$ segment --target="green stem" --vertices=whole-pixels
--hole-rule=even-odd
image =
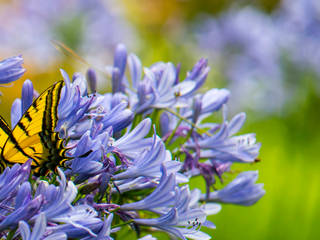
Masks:
[[[203,134],[205,134],[210,137],[211,136],[212,136],[211,134],[198,127],[191,121],[185,118],[179,114],[175,112],[168,108],[164,108],[164,110],[174,115],[179,118],[179,119],[184,121],[191,125],[194,129],[196,129],[198,133]]]
[[[128,221],[123,223],[117,224],[112,226],[112,228],[114,228],[122,226],[127,225],[134,222],[132,219]]]
[[[8,240],[12,240],[16,231],[16,228],[15,230],[11,230],[8,235],[6,239]]]
[[[120,208],[119,206],[118,208],[116,208],[112,210],[108,211],[111,213],[118,211]]]
[[[182,121],[182,119],[179,119],[179,121],[177,125],[170,135],[166,141],[169,145],[174,136],[177,129],[181,123]]]

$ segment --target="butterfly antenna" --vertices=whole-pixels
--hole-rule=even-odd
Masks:
[[[53,45],[57,50],[61,52],[67,56],[71,56],[70,55],[82,63],[90,67],[92,67],[84,58],[80,56],[72,49],[65,44],[57,40],[51,40],[51,41]]]
[[[94,67],[86,60],[78,54],[71,48],[62,42],[57,40],[52,39],[51,42],[56,49],[60,52],[67,56],[71,56],[80,62],[88,66],[89,67],[94,69],[105,74],[107,72],[99,68],[95,67]]]

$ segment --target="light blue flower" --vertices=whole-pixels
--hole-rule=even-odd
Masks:
[[[0,84],[6,84],[15,81],[21,77],[24,73],[26,71],[22,66],[23,62],[23,58],[19,56],[15,56],[17,57],[11,57],[4,60],[0,61]]]
[[[248,134],[237,136],[231,136],[238,132],[244,123],[246,117],[247,116],[243,113],[237,115],[229,122],[225,121],[224,123],[220,125],[219,130],[211,136],[203,135],[203,137],[198,139],[196,144],[194,143],[187,143],[187,147],[195,148],[198,147],[201,149],[200,158],[211,158],[217,160],[236,162],[253,162],[258,155],[261,144],[256,142],[255,134]]]
[[[239,9],[233,8],[221,13],[217,18],[207,18],[206,20],[199,22],[196,28],[198,32],[198,40],[199,46],[207,51],[211,59],[215,63],[229,82],[228,88],[231,90],[233,98],[237,100],[232,105],[233,108],[246,106],[256,110],[263,109],[264,112],[276,110],[284,101],[285,87],[283,83],[283,73],[281,67],[281,60],[282,54],[281,47],[281,33],[278,27],[268,15],[251,7],[247,7]],[[268,96],[273,95],[272,99]]]
[[[151,148],[143,152],[141,156],[139,156],[132,161],[128,166],[126,170],[113,176],[113,180],[118,180],[139,177],[139,176],[152,177],[161,177],[161,170],[160,172],[161,165],[163,162],[170,172],[169,168],[174,169],[179,169],[181,166],[180,162],[176,161],[172,161],[171,153],[165,149],[165,145],[158,136],[154,135],[153,142]]]
[[[202,95],[198,95],[199,101],[201,102],[201,106],[199,110],[198,117],[199,118],[200,116],[200,121],[202,120],[209,115],[210,115],[214,112],[219,110],[222,108],[223,104],[227,103],[230,93],[227,89],[215,89],[215,88],[208,91],[207,91]],[[195,117],[193,111],[188,109],[182,116],[186,118],[190,118],[191,116]]]
[[[41,213],[36,219],[35,224],[32,231],[32,234],[29,226],[26,222],[22,221],[19,222],[19,228],[20,234],[23,240],[41,240],[39,239],[48,240],[66,240],[67,238],[66,234],[61,232],[53,234],[48,235],[45,231],[46,231],[47,223],[46,218],[44,213]]]
[[[246,171],[248,172],[243,172],[238,175],[234,180],[222,189],[217,191],[211,192],[207,199],[204,194],[203,196],[202,194],[201,199],[209,201],[218,202],[229,203],[247,206],[253,205],[255,203],[265,194],[265,190],[263,188],[263,184],[254,184],[257,180],[258,176],[258,171]]]
[[[45,3],[40,0],[31,0],[27,3],[23,1],[12,4],[5,2],[1,2],[0,6],[3,10],[0,16],[0,26],[2,34],[0,41],[0,46],[1,52],[8,51],[17,51],[18,48],[26,59],[30,59],[34,65],[43,70],[61,60],[62,56],[61,52],[57,51],[53,45],[52,40],[62,42],[75,51],[81,56],[88,60],[92,65],[101,64],[117,43],[122,40],[129,46],[133,47],[138,43],[138,39],[136,35],[136,31],[121,13],[121,4],[113,3],[107,1],[95,0],[86,1],[82,0],[70,0],[67,6],[63,0],[56,0]],[[114,14],[114,7],[118,8],[117,14]],[[73,31],[73,35],[69,33],[71,28]],[[76,29],[72,28],[76,25]]]
[[[21,112],[24,113],[31,105],[33,101],[34,93],[33,85],[31,81],[29,79],[25,81],[22,88],[22,94],[21,100],[22,104],[22,108]]]
[[[153,192],[149,195],[143,199],[139,201],[131,203],[128,203],[121,205],[121,209],[124,210],[144,210],[157,211],[154,209],[158,208],[165,207],[169,206],[173,204],[175,199],[175,191],[176,183],[175,178],[176,178],[175,174],[171,173],[172,174],[167,174],[165,167],[162,167],[162,175],[159,184]]]
[[[129,179],[119,180],[115,182],[117,187],[112,189],[112,192],[115,193],[119,192],[122,193],[129,191],[135,190],[148,189],[153,188],[157,186],[157,179],[145,177],[137,177],[133,179]]]
[[[97,79],[96,74],[94,70],[90,68],[89,70],[88,68],[86,75],[89,87],[91,91],[91,93],[95,93],[97,88]]]
[[[142,78],[142,66],[140,60],[134,54],[130,54],[128,58],[128,64],[131,77],[131,82],[133,89],[127,87],[126,90],[130,97],[130,102],[133,107],[133,110],[137,113],[149,113],[154,108],[163,108],[175,106],[179,106],[185,104],[186,99],[192,95],[195,91],[201,87],[205,80],[209,71],[209,67],[207,67],[207,61],[203,59],[200,60],[190,72],[188,72],[185,80],[179,82],[179,67],[175,67],[172,63],[166,63],[160,62],[156,63],[149,68],[144,68],[144,75]]]
[[[67,234],[68,238],[82,238],[90,236],[93,238],[97,237],[97,234],[100,232],[104,225],[103,221],[102,221],[98,218],[90,218],[90,216],[87,220],[83,214],[81,220],[79,217],[78,221],[71,223],[61,224],[56,226],[50,227],[48,227],[48,230],[53,232],[54,233],[63,232]]]
[[[18,99],[15,99],[12,105],[11,110],[11,128],[13,129],[16,125],[20,119],[22,115],[21,108],[22,110],[22,103],[20,98],[16,98]]]
[[[59,223],[59,225],[54,227],[49,227],[54,233],[65,232],[69,238],[76,237],[84,237],[90,235],[96,237],[97,233],[103,226],[103,222],[98,218],[95,210],[91,207],[85,204],[73,205],[72,203],[77,195],[77,189],[71,180],[67,182],[62,170],[58,169],[59,176],[60,174],[59,186],[50,185],[43,181],[38,186],[35,196],[43,196],[45,200],[41,208],[41,212],[45,213],[48,221]]]
[[[112,71],[112,93],[120,92],[124,92],[124,81],[123,81],[127,60],[127,52],[126,47],[122,44],[118,44],[115,51],[114,58],[114,63]]]
[[[103,143],[109,139],[109,136],[107,132],[102,133],[95,138],[90,137],[90,131],[88,131],[82,135],[81,139],[76,143],[77,145],[73,150],[71,154],[73,156],[75,156],[70,165],[71,170],[67,170],[68,174],[78,175],[74,182],[83,181],[89,177],[96,175],[100,172],[103,167],[103,163],[101,161],[103,156],[106,152],[103,147]]]
[[[17,227],[19,221],[27,221],[29,220],[38,213],[44,200],[43,196],[39,196],[33,199],[29,198],[31,197],[31,188],[29,183],[25,182],[19,190],[17,196],[17,200],[15,201],[19,204],[16,204],[15,209],[15,210],[8,215],[1,221],[0,226],[0,230],[2,231],[9,228],[13,229],[13,228]]]
[[[105,218],[103,225],[103,226],[99,232],[98,232],[96,237],[89,236],[87,237],[81,238],[81,240],[103,240],[101,239],[108,240],[112,240],[114,239],[110,237],[111,229],[111,225],[113,217],[113,214],[109,214],[107,218]]]
[[[272,17],[274,20],[275,24],[279,29],[279,39],[282,47],[287,53],[297,69],[304,70],[310,70],[320,76],[319,66],[320,54],[320,45],[318,41],[320,34],[319,20],[318,16],[319,10],[319,5],[316,0],[300,1],[293,1],[283,0],[278,8]],[[299,46],[304,46],[304,48],[299,48]],[[298,95],[302,95],[300,91]]]
[[[65,82],[65,85],[62,90],[61,94],[61,98],[58,107],[58,121],[56,129],[61,131],[62,137],[67,134],[67,136],[72,136],[73,134],[77,136],[77,132],[73,129],[76,128],[75,124],[85,117],[85,114],[88,110],[93,100],[93,97],[86,97],[87,90],[86,85],[86,80],[79,74],[72,83],[67,73],[61,70],[61,72]]]
[[[110,147],[111,151],[115,151],[119,152],[129,159],[134,159],[139,158],[143,152],[144,151],[149,147],[152,145],[152,138],[145,138],[148,133],[149,133],[151,126],[151,119],[147,118],[140,122],[133,130],[129,131],[124,135],[112,143]]]
[[[45,200],[41,207],[41,212],[45,213],[48,221],[64,222],[69,220],[68,216],[73,210],[72,202],[75,198],[77,194],[77,189],[71,180],[67,182],[65,177],[62,171],[58,168],[58,171],[60,178],[59,180],[58,178],[59,186],[52,185],[45,181],[40,182],[35,193],[35,196],[43,196]]]
[[[206,216],[205,212],[198,207],[194,208],[190,205],[191,201],[191,197],[190,192],[187,186],[180,188],[176,188],[176,197],[174,207],[170,209],[167,213],[162,215],[158,218],[144,219],[133,219],[138,224],[140,224],[154,227],[173,235],[176,237],[183,239],[186,239],[186,237],[193,239],[210,239],[210,236],[200,231],[201,226],[206,220]]]
[[[149,234],[143,237],[138,239],[139,240],[157,240],[157,238],[153,237],[153,236]]]
[[[133,118],[133,113],[127,108],[128,104],[123,97],[119,102],[119,96],[110,94],[101,95],[97,93],[93,95],[87,96],[86,79],[81,75],[77,74],[73,82],[71,84],[70,78],[62,69],[61,71],[66,84],[62,90],[61,96],[61,100],[58,107],[58,116],[59,118],[57,128],[62,133],[72,138],[80,138],[87,130],[92,128],[93,120],[94,119],[99,122],[103,123],[103,129],[101,131],[111,126],[114,132],[119,131],[128,126],[131,122]]]
[[[11,168],[7,167],[0,176],[0,202],[1,202],[9,198],[12,198],[16,195],[17,191],[21,184],[22,184],[28,179],[30,172],[31,165],[31,161],[27,161],[26,163],[22,165],[16,164],[11,167]]]

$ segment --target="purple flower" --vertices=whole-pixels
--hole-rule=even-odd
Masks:
[[[31,199],[31,189],[30,184],[27,182],[22,185],[22,186],[19,190],[17,195],[16,202],[15,210],[4,218],[2,222],[1,220],[0,226],[0,230],[4,230],[8,228],[14,228],[18,225],[19,221],[27,221],[29,220],[38,213],[43,203],[44,199],[41,195],[33,199]]]
[[[97,216],[97,214],[93,208],[85,204],[73,206],[72,203],[77,195],[77,189],[71,180],[67,182],[62,170],[58,169],[59,175],[60,175],[59,186],[50,185],[43,181],[38,186],[35,196],[43,196],[45,200],[41,207],[41,212],[45,213],[48,221],[50,221],[61,224],[55,227],[49,227],[54,233],[61,232],[65,232],[69,238],[74,237],[84,237],[88,234],[92,236],[96,236],[96,233],[103,227],[103,223]]]
[[[144,77],[142,77],[141,70],[142,66],[140,60],[135,55],[131,54],[128,58],[128,63],[131,76],[132,87],[137,90],[133,92],[129,87],[126,90],[130,96],[130,102],[133,107],[133,110],[137,113],[149,113],[152,108],[163,108],[183,105],[188,97],[190,97],[195,91],[201,87],[205,80],[209,71],[209,67],[207,67],[207,61],[202,59],[196,64],[192,71],[188,73],[186,79],[180,82],[178,81],[179,67],[175,67],[172,63],[166,63],[160,62],[156,63],[149,68],[144,68]]]
[[[218,131],[214,135],[210,136],[205,135],[198,139],[196,143],[195,142],[187,144],[187,147],[196,148],[201,148],[200,158],[209,158],[217,160],[236,162],[253,162],[259,154],[259,150],[261,145],[260,143],[256,143],[255,134],[247,134],[239,136],[231,136],[239,131],[243,124],[245,120],[245,113],[237,114],[230,122],[225,122],[220,126]]]
[[[204,94],[202,95],[198,95],[197,98],[199,102],[198,104],[200,109],[196,110],[199,112],[197,114],[194,111],[188,109],[181,115],[186,118],[190,118],[193,117],[194,119],[196,114],[197,115],[197,120],[200,117],[199,121],[203,120],[206,117],[214,112],[219,110],[222,108],[223,104],[227,103],[230,93],[227,89],[211,89]]]
[[[34,94],[33,85],[31,81],[30,80],[26,80],[23,85],[22,90],[22,94],[21,100],[22,104],[22,108],[21,112],[24,113],[31,105],[33,101]]]
[[[112,71],[112,93],[120,92],[124,92],[124,85],[123,80],[126,66],[127,58],[127,54],[126,47],[122,44],[118,44],[114,55],[114,63]]]
[[[80,239],[83,240],[99,240],[103,239],[107,240],[111,240],[114,239],[110,237],[111,229],[111,225],[113,217],[113,214],[109,214],[109,215],[104,221],[103,226],[99,232],[98,232],[96,237],[92,237],[90,236],[82,238]]]
[[[97,77],[92,69],[87,72],[87,81],[81,74],[75,73],[72,79],[61,69],[65,84],[62,90],[58,107],[58,119],[56,130],[65,141],[69,159],[64,166],[64,171],[59,169],[39,178],[33,176],[29,179],[30,161],[21,166],[17,165],[6,169],[0,177],[0,229],[4,236],[19,226],[17,234],[21,234],[23,239],[31,240],[60,238],[86,239],[112,239],[109,233],[117,231],[127,224],[139,233],[141,224],[147,228],[155,228],[181,239],[211,239],[208,235],[201,231],[201,226],[215,228],[214,224],[207,220],[207,216],[219,212],[222,206],[215,202],[229,202],[245,205],[254,204],[264,193],[262,186],[254,184],[257,176],[246,173],[240,174],[237,178],[223,189],[210,193],[210,186],[215,183],[217,176],[223,182],[223,173],[229,170],[233,162],[252,163],[258,154],[260,145],[256,143],[254,134],[235,136],[245,122],[245,113],[240,113],[228,122],[225,104],[228,100],[230,93],[225,89],[212,89],[202,95],[195,92],[202,86],[209,72],[206,60],[202,59],[187,74],[185,80],[179,81],[180,65],[175,66],[171,63],[159,62],[145,69],[142,77],[142,66],[139,59],[133,55],[128,56],[124,45],[119,45],[116,51],[112,68],[113,93],[100,94],[95,92]],[[23,88],[21,100],[16,100],[12,108],[18,113],[12,113],[14,126],[32,101],[34,93],[31,81],[26,81]],[[192,176],[203,175],[207,185],[207,193],[204,198],[199,189],[190,190],[187,183]],[[223,118],[222,123],[204,123],[204,119],[222,108]],[[125,74],[127,63],[132,78],[130,85]],[[161,123],[162,138],[156,132]],[[112,225],[113,215],[118,226]],[[92,94],[87,90],[88,81]],[[153,137],[150,128],[153,123]],[[150,119],[145,117],[153,112]]]
[[[238,175],[234,180],[222,189],[217,191],[211,192],[207,199],[204,194],[200,197],[204,200],[216,202],[230,203],[235,204],[247,206],[253,205],[255,203],[265,194],[265,190],[263,188],[263,184],[254,184],[257,180],[258,176],[258,171],[249,171],[247,172],[243,172]]]
[[[61,100],[58,107],[58,116],[59,118],[57,128],[61,132],[66,134],[72,138],[79,138],[89,129],[91,129],[93,123],[92,118],[104,125],[101,131],[110,127],[112,127],[114,132],[120,131],[131,123],[133,116],[132,112],[127,107],[127,102],[123,99],[119,101],[119,96],[109,94],[101,95],[97,93],[93,95],[87,96],[86,79],[81,75],[75,75],[75,78],[72,84],[67,74],[62,70],[62,74],[66,84],[62,90],[61,96]]]
[[[42,196],[45,198],[45,202],[41,208],[41,212],[45,212],[48,221],[52,221],[61,222],[68,221],[67,215],[72,212],[73,208],[71,203],[75,198],[77,194],[77,189],[71,181],[67,182],[65,177],[62,171],[59,168],[58,171],[61,180],[58,180],[59,186],[50,185],[45,181],[40,182],[36,191],[35,196]]]
[[[40,0],[30,0],[28,3],[20,2],[14,4],[6,3],[1,3],[0,27],[2,34],[0,41],[0,46],[1,50],[14,51],[20,50],[26,58],[31,59],[33,64],[37,66],[42,70],[60,60],[63,55],[53,47],[52,39],[55,46],[57,41],[67,45],[94,65],[99,64],[104,61],[106,56],[120,40],[124,40],[127,45],[134,46],[138,40],[134,29],[118,10],[116,15],[112,7],[121,8],[120,4],[113,4],[99,0],[92,0],[88,1],[80,0],[70,0],[67,6],[63,0],[56,0],[49,3],[45,3]],[[70,29],[73,29],[73,34],[70,34]],[[24,35],[23,39],[19,36]]]
[[[111,147],[112,151],[116,151],[119,152],[126,157],[126,158],[131,159],[139,158],[143,152],[144,151],[149,147],[151,146],[152,142],[152,138],[145,138],[148,133],[149,133],[151,125],[151,119],[147,118],[140,122],[133,130],[128,132],[113,143]]]
[[[29,226],[26,222],[22,221],[19,222],[19,228],[20,234],[23,240],[41,240],[39,239],[48,240],[66,240],[67,238],[66,234],[62,232],[55,233],[48,236],[48,233],[44,232],[46,231],[47,223],[46,218],[44,213],[41,213],[36,219],[33,229],[32,234]]]
[[[89,89],[90,87],[91,93],[92,93],[96,92],[97,86],[97,79],[95,71],[92,69],[88,69],[87,72],[86,76],[88,81]]]
[[[174,206],[166,213],[162,215],[158,218],[144,219],[134,219],[135,223],[157,228],[170,234],[182,239],[186,239],[186,237],[193,239],[210,239],[210,236],[200,231],[201,225],[205,223],[206,219],[206,213],[198,207],[192,208],[191,201],[191,197],[190,192],[187,186],[180,188],[176,188],[176,197]]]
[[[228,88],[230,89],[236,102],[233,103],[232,107],[247,106],[254,109],[263,109],[264,112],[268,110],[271,111],[285,102],[283,96],[285,89],[283,83],[283,73],[281,67],[281,62],[282,52],[280,48],[281,36],[277,27],[269,16],[262,12],[252,8],[247,7],[240,9],[231,9],[223,13],[217,18],[209,18],[201,22],[197,28],[199,33],[198,34],[199,46],[206,50],[211,58],[218,67],[229,82]],[[272,99],[268,96],[273,95]]]
[[[176,183],[175,178],[176,178],[175,174],[172,173],[168,175],[164,167],[162,167],[162,175],[159,184],[153,192],[149,195],[143,199],[139,201],[131,203],[128,203],[121,205],[121,209],[124,210],[147,210],[154,211],[156,207],[157,208],[165,207],[169,206],[173,204],[175,199],[175,191]]]
[[[57,226],[48,227],[48,230],[54,232],[52,233],[65,232],[69,239],[70,238],[77,238],[92,237],[93,239],[97,237],[97,234],[102,230],[104,226],[104,222],[102,221],[98,218],[92,218],[88,216],[82,215],[81,218],[79,217],[76,222],[57,225]],[[88,217],[87,219],[85,218]]]
[[[113,176],[113,180],[119,180],[129,178],[133,178],[141,176],[150,177],[161,177],[160,167],[163,162],[166,166],[171,169],[179,169],[181,165],[178,161],[172,161],[170,152],[166,150],[164,144],[158,136],[154,135],[153,142],[151,148],[146,151],[142,153],[142,155],[134,159],[132,163],[129,164],[126,170]]]
[[[18,56],[14,57],[11,57],[6,59],[2,61],[0,61],[0,84],[4,84],[9,83],[15,81],[21,77],[24,74],[25,70],[22,66],[23,61],[22,57]]]
[[[20,185],[28,179],[30,173],[31,161],[27,161],[25,164],[21,165],[15,164],[11,169],[7,167],[0,176],[0,201],[4,201],[15,196]]]
[[[19,121],[22,115],[22,103],[21,99],[17,98],[18,99],[15,99],[12,105],[11,110],[11,128],[13,129]]]
[[[157,238],[153,237],[153,236],[149,234],[143,237],[138,239],[139,240],[157,240]]]
[[[298,1],[292,2],[287,0],[283,0],[279,8],[274,13],[273,17],[275,24],[279,29],[279,38],[282,48],[289,56],[291,61],[294,63],[295,67],[301,70],[310,70],[314,72],[319,76],[320,74],[319,68],[320,52],[320,45],[318,41],[320,35],[320,31],[318,14],[319,10],[319,5],[316,0],[302,1]],[[305,46],[302,48],[298,47],[300,46]]]

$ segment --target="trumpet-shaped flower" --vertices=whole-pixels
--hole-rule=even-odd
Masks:
[[[19,56],[15,56],[17,57],[11,57],[4,60],[0,61],[0,84],[4,84],[12,82],[18,79],[23,75],[26,70],[22,67],[23,62],[23,58]]]
[[[22,240],[41,240],[39,239],[48,240],[66,240],[67,238],[66,234],[62,232],[55,233],[48,236],[48,233],[44,232],[46,231],[47,224],[46,217],[44,213],[41,213],[36,219],[32,232],[31,231],[29,226],[26,222],[22,221],[19,222],[19,229]]]
[[[162,175],[159,184],[155,190],[149,195],[145,198],[139,201],[131,203],[127,203],[123,205],[121,205],[121,209],[126,210],[151,210],[151,211],[156,208],[164,207],[165,206],[169,206],[173,204],[175,199],[175,191],[176,183],[175,179],[176,177],[174,173],[172,173],[168,175],[165,169],[165,167],[162,167]]]
[[[240,205],[249,206],[255,203],[265,194],[265,190],[263,190],[263,184],[254,184],[257,180],[258,176],[258,171],[249,171],[241,173],[230,183],[227,186],[220,190],[211,192],[207,199],[203,194],[201,198],[210,201],[236,204]]]
[[[249,134],[238,136],[231,136],[236,133],[237,133],[242,126],[245,120],[245,115],[246,114],[242,113],[235,116],[229,123],[225,122],[220,126],[218,131],[212,136],[203,136],[203,138],[198,139],[196,143],[195,142],[187,144],[187,147],[196,148],[201,148],[200,158],[208,158],[225,161],[238,162],[253,162],[258,155],[261,144],[255,142],[255,134]]]
[[[177,237],[182,239],[186,239],[186,237],[193,239],[210,239],[210,236],[200,231],[200,227],[205,223],[206,219],[206,215],[204,211],[199,208],[191,208],[190,203],[191,198],[189,189],[186,187],[180,188],[182,189],[176,188],[176,197],[174,206],[166,213],[162,215],[158,218],[144,219],[133,219],[138,224],[140,224],[154,227],[173,235]]]

